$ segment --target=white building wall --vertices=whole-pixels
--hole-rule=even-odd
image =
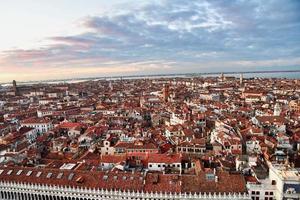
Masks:
[[[266,185],[262,184],[263,185],[255,184],[249,184],[248,182],[247,186],[248,192],[252,199],[265,200],[271,200],[271,199],[275,200],[275,188],[270,185]]]
[[[275,167],[271,166],[269,172],[269,177],[271,181],[275,181],[277,183],[275,184],[276,190],[275,192],[276,200],[287,199],[300,199],[300,197],[299,193],[291,194],[287,194],[286,191],[283,191],[284,187],[284,184],[292,184],[299,185],[299,180],[297,176],[296,179],[293,175],[293,172],[297,172],[298,174],[298,171],[294,171],[291,169],[290,171],[282,169],[278,169]],[[283,175],[284,177],[284,178],[282,177]]]
[[[32,142],[33,141],[37,138],[37,133],[38,133],[37,129],[33,129],[27,132],[26,133],[26,138],[30,141]]]
[[[162,163],[150,163],[149,161],[148,165],[148,169],[151,171],[165,171],[165,170],[167,167],[177,170],[181,171],[181,163],[174,163],[170,164]]]
[[[101,155],[114,155],[115,151],[115,148],[110,146],[110,142],[108,141],[104,141],[104,145],[105,146],[101,147]]]
[[[21,127],[28,127],[35,128],[39,134],[44,133],[52,129],[53,129],[53,124],[51,123],[38,123],[36,124],[21,124]]]

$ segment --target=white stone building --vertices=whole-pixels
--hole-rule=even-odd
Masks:
[[[52,121],[43,119],[26,119],[28,120],[21,121],[20,126],[23,127],[29,127],[33,128],[37,130],[38,134],[41,134],[53,129],[53,126]]]
[[[247,188],[250,195],[252,199],[259,200],[300,200],[300,170],[298,169],[292,168],[287,165],[280,165],[276,164],[274,165],[270,163],[269,166],[269,176],[267,179],[261,180],[257,183],[247,183]]]
[[[276,199],[291,200],[293,200],[300,199],[300,170],[298,169],[288,167],[280,165],[270,166],[269,177],[270,179],[272,184],[275,185],[276,190],[275,191],[275,195]]]
[[[106,140],[103,142],[103,147],[101,147],[101,155],[114,155],[115,151],[115,148],[112,146],[111,145],[110,141]]]
[[[159,171],[163,172],[169,169],[170,170],[175,170],[180,172],[180,174],[182,170],[182,166],[181,164],[182,158],[181,154],[168,155],[166,154],[149,154],[148,157],[148,170],[151,171]]]

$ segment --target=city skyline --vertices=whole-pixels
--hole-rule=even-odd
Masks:
[[[299,39],[297,38],[300,33],[299,13],[300,3],[296,1],[182,1],[177,0],[147,1],[115,0],[108,2],[103,0],[99,1],[50,1],[18,1],[0,2],[0,20],[2,27],[0,42],[0,81],[4,82],[16,79],[21,81],[99,76],[139,75],[143,74],[184,73],[216,71],[288,69],[297,69],[300,63]]]

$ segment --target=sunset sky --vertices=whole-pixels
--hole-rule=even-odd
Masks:
[[[0,22],[1,26],[0,35],[0,82],[10,81],[14,79],[20,81],[102,76],[174,73],[247,70],[300,69],[300,1],[295,0],[193,0],[69,0],[9,0],[0,2]]]

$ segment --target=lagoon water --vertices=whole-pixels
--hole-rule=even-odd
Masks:
[[[121,76],[117,77],[103,77],[72,79],[64,80],[34,81],[22,82],[18,82],[18,85],[28,85],[39,84],[43,83],[46,84],[71,83],[81,82],[85,81],[94,80],[115,80],[120,79]],[[249,73],[243,74],[244,79],[245,78],[256,78],[254,77],[261,78],[277,78],[296,79],[300,79],[300,71],[298,72],[285,72],[277,73],[279,72],[274,73],[270,72],[271,73]],[[181,74],[173,75],[169,74],[171,75],[156,75],[158,76],[153,75],[147,76],[148,75],[141,76],[137,76],[121,77],[124,79],[137,79],[152,78],[150,79],[159,78],[182,77],[188,77],[192,76],[190,75]],[[200,73],[195,76],[212,77],[220,76],[217,74],[205,75],[201,75],[201,73]],[[233,74],[227,73],[229,74],[225,74],[225,76],[233,76],[238,77],[241,75],[239,74]],[[5,87],[13,85],[10,83],[2,83],[4,84],[0,84],[0,86],[1,86]]]

